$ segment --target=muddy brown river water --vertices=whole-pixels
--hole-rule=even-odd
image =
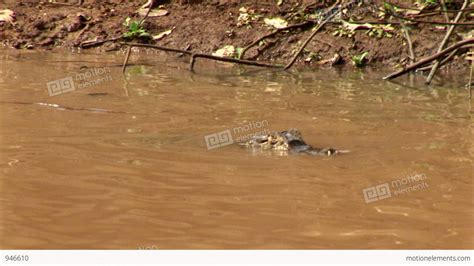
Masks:
[[[121,74],[122,55],[97,55],[43,52],[0,51],[0,168],[0,248],[13,249],[344,249],[473,249],[473,192],[472,167],[474,156],[470,106],[466,91],[461,88],[464,77],[442,82],[427,88],[419,78],[401,78],[399,84],[379,80],[386,72],[339,70],[335,69],[300,72],[285,72],[263,69],[233,67],[225,64],[198,63],[196,73],[187,72],[185,62],[166,63],[148,55],[134,56],[124,78]],[[252,152],[229,142],[263,130],[281,130],[294,127],[300,129],[306,141],[315,146],[348,149],[351,153],[329,158],[264,152]],[[48,96],[48,82],[52,89],[70,89],[70,83],[57,83],[59,79],[72,81],[75,90],[55,96]]]

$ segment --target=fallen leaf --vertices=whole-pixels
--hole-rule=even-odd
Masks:
[[[170,34],[171,34],[173,29],[169,29],[171,30],[167,30],[162,32],[158,34],[153,36],[152,38],[156,41],[161,39]]]
[[[233,57],[235,53],[235,47],[232,45],[227,45],[220,49],[219,49],[212,54],[212,55],[220,57]]]
[[[421,13],[421,10],[407,10],[405,13],[406,16],[412,16],[417,15]]]
[[[12,23],[13,22],[15,18],[14,18],[15,16],[13,11],[8,9],[3,9],[5,10],[0,10],[0,24],[4,23],[4,22],[8,23]]]
[[[240,26],[238,27],[245,25],[249,24],[249,23],[251,19],[250,15],[247,13],[240,13],[238,18],[237,21],[237,26]]]
[[[268,19],[270,18],[265,18],[264,21],[264,23],[268,25],[278,29],[287,27],[288,26],[288,22],[285,20],[281,18],[276,18]]]
[[[145,9],[150,7],[150,5],[154,2],[152,0],[148,0],[147,3],[144,4],[141,8],[141,9]]]
[[[342,25],[347,29],[353,32],[356,30],[361,29],[372,29],[374,26],[371,24],[367,23],[363,24],[359,24],[351,23],[344,21],[342,21]]]
[[[321,65],[328,64],[331,66],[338,65],[336,64],[342,63],[343,60],[339,53],[335,53],[333,57],[331,58],[319,61],[319,62],[317,63]]]
[[[161,9],[157,8],[159,9],[152,9],[148,15],[148,17],[158,17],[167,15],[169,12],[167,10]],[[148,10],[149,9],[142,9],[142,8],[138,10],[138,14],[142,16],[145,16],[147,14]]]
[[[245,25],[249,25],[251,21],[255,19],[255,16],[252,15],[248,13],[249,11],[247,8],[243,7],[242,6],[239,10],[239,16],[237,20],[237,26],[239,27]]]

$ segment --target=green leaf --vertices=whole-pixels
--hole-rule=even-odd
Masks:
[[[140,26],[138,22],[134,21],[129,25],[129,30],[132,31],[138,31],[140,28]]]
[[[360,67],[361,67],[365,66],[367,61],[366,58],[368,54],[368,52],[365,52],[359,55],[356,55],[352,57],[352,62],[355,66]]]
[[[241,59],[241,54],[242,56],[243,48],[241,47],[239,47],[235,49],[235,58],[240,59]]]

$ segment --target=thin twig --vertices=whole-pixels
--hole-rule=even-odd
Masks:
[[[445,64],[452,59],[455,55],[459,53],[461,49],[457,49],[453,51],[447,56],[440,61],[439,67],[443,66]],[[430,64],[430,65],[424,67],[418,68],[417,67],[416,72],[420,72],[425,71],[432,69],[433,65],[434,64]]]
[[[434,11],[429,13],[417,14],[413,15],[414,18],[418,18],[427,17],[439,15],[442,12],[440,11]],[[445,14],[447,14],[446,12]]]
[[[421,66],[431,62],[463,46],[469,44],[474,43],[474,36],[473,38],[469,38],[462,41],[456,43],[440,52],[422,59],[417,62],[410,65],[401,70],[395,72],[384,77],[383,79],[392,79],[400,76],[408,72]]]
[[[256,61],[247,60],[231,58],[224,57],[220,57],[207,54],[196,53],[192,55],[196,58],[200,57],[203,58],[219,61],[234,63],[246,65],[275,68],[282,68],[283,66],[281,65],[277,65],[265,63],[256,62]]]
[[[368,24],[381,25],[390,24],[397,25],[401,23],[398,21],[350,21],[351,24]],[[342,24],[342,22],[340,21],[330,21],[326,24]]]
[[[125,73],[126,67],[131,53],[132,47],[130,46],[128,46],[127,53],[126,52],[126,57],[125,57],[122,69],[122,73]]]
[[[367,24],[382,25],[391,24],[395,25],[399,25],[401,23],[398,21],[379,21],[369,20],[367,21],[351,21],[351,24]],[[342,24],[342,22],[340,21],[328,21],[327,25],[328,24]],[[307,21],[311,21],[318,22],[314,20],[309,20]]]
[[[151,48],[165,51],[170,52],[180,53],[190,55],[194,54],[193,53],[193,52],[185,50],[174,48],[156,45],[140,43],[121,42],[118,42],[119,44],[124,45],[129,45],[133,47],[140,47]]]
[[[406,38],[409,51],[410,56],[409,57],[410,61],[408,62],[412,63],[416,61],[415,56],[413,49],[413,45],[412,42],[408,29],[403,21],[403,20],[400,19],[400,23],[402,27],[405,37]]]
[[[472,60],[470,74],[468,89],[469,89],[469,99],[473,98],[472,97],[472,82],[473,74],[474,64],[474,60]]]
[[[91,24],[89,23],[87,23],[85,27],[79,32],[75,40],[75,43],[79,42],[80,37],[89,29]]]
[[[419,20],[410,18],[403,16],[398,15],[393,12],[388,12],[390,15],[397,18],[406,20],[419,23],[433,24],[438,25],[462,25],[473,26],[474,24],[474,22],[449,22],[431,21]]]
[[[191,54],[189,66],[189,70],[192,72],[194,72],[195,57],[196,56],[192,55]]]
[[[143,23],[148,17],[151,11],[152,7],[154,3],[154,0],[148,0],[148,2],[143,6],[142,7],[149,5],[149,6],[145,15],[139,22],[139,25],[142,25]]]
[[[286,70],[290,68],[295,62],[300,54],[311,40],[322,27],[334,17],[341,12],[342,9],[352,4],[352,0],[351,3],[339,7],[336,11],[331,14],[313,30],[313,32],[306,40],[301,46],[299,49],[288,64],[286,65],[284,69]],[[337,6],[334,6],[324,14],[327,14],[333,11],[336,7]]]
[[[195,58],[204,58],[212,60],[226,62],[248,65],[263,67],[278,68],[282,68],[282,65],[278,65],[266,63],[259,62],[248,60],[231,58],[225,57],[221,57],[208,54],[198,53],[194,53],[189,51],[168,47],[156,45],[138,43],[118,42],[123,45],[127,45],[133,47],[143,47],[156,49],[165,51],[170,52],[180,53],[190,55]],[[194,61],[193,64],[194,66]]]
[[[472,81],[473,77],[474,61],[474,51],[473,51],[469,54],[473,57],[470,57],[467,59],[471,60],[471,65],[469,81],[468,87],[469,93],[469,99],[473,98],[472,97]]]
[[[389,2],[384,1],[385,4],[388,4],[395,7],[399,9],[411,10],[416,11],[423,11],[423,9],[419,9],[413,8],[405,7]],[[437,12],[443,12],[456,13],[460,11],[458,10],[451,10],[445,9],[447,10],[440,10]],[[465,11],[474,11],[474,9],[465,9]]]
[[[87,48],[98,45],[108,42],[111,42],[119,40],[124,36],[117,36],[119,37],[115,37],[103,40],[91,42],[86,42],[88,41],[83,42],[80,44],[79,45],[80,48]]]
[[[450,20],[448,13],[445,11],[447,10],[445,0],[440,0],[441,5],[443,13],[447,22],[451,21]]]
[[[444,38],[441,42],[437,52],[439,52],[444,48],[453,32],[454,32],[455,26],[456,25],[451,25],[448,29]],[[430,84],[439,66],[440,62],[439,60],[436,60],[426,80],[425,84]],[[454,19],[453,22],[457,23],[461,17],[463,13],[463,10],[467,7],[469,0],[465,0],[460,10]]]
[[[453,51],[440,62],[440,67],[446,64],[450,59],[456,55],[461,55],[470,51],[468,50],[474,48],[474,45],[470,44],[472,45],[466,45],[463,47],[459,49],[457,49]],[[416,72],[420,72],[424,71],[429,70],[432,68],[433,64],[430,64],[430,65],[422,67],[416,69]]]

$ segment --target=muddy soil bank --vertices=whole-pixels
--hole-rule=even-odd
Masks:
[[[299,23],[317,15],[331,7],[335,1],[284,1],[280,6],[274,1],[241,1],[221,0],[219,1],[158,1],[161,9],[167,11],[147,17],[144,26],[145,30],[153,36],[171,30],[169,34],[157,40],[148,40],[144,42],[197,52],[212,53],[228,44],[237,48],[247,46],[262,36],[276,30],[264,22],[266,18],[282,18],[290,25]],[[76,50],[82,44],[119,37],[128,30],[123,24],[127,17],[137,21],[141,18],[138,11],[147,1],[110,1],[88,0],[51,3],[47,1],[7,1],[0,1],[0,10],[8,9],[14,11],[14,22],[0,25],[0,43],[7,47],[19,49],[53,49],[66,48]],[[406,39],[396,17],[380,17],[380,11],[383,6],[383,1],[366,1],[362,4],[351,6],[342,15],[326,25],[309,44],[297,61],[298,66],[316,67],[331,64],[336,54],[340,55],[342,64],[352,67],[353,57],[367,52],[367,65],[397,67],[408,64],[409,53]],[[245,55],[246,59],[285,64],[289,61],[303,42],[311,33],[311,26],[280,33],[262,42],[249,50]],[[409,29],[415,55],[418,59],[435,53],[446,32],[446,26],[423,23],[409,23]],[[370,22],[378,28],[370,34],[368,29],[362,28],[350,32],[342,29],[341,19],[348,21]],[[472,25],[462,25],[457,27],[448,44],[459,41],[472,31]],[[107,42],[87,49],[100,52],[126,49],[116,43]],[[454,58],[448,66],[455,69],[468,69],[468,64],[463,55]],[[446,21],[444,14],[420,16],[435,9],[420,12],[417,16],[429,21]],[[414,1],[389,1],[392,3],[415,8]],[[380,21],[392,21],[391,28],[379,29]],[[471,19],[473,14],[467,14],[463,17],[464,21]],[[450,19],[454,18],[456,12],[450,12]]]

